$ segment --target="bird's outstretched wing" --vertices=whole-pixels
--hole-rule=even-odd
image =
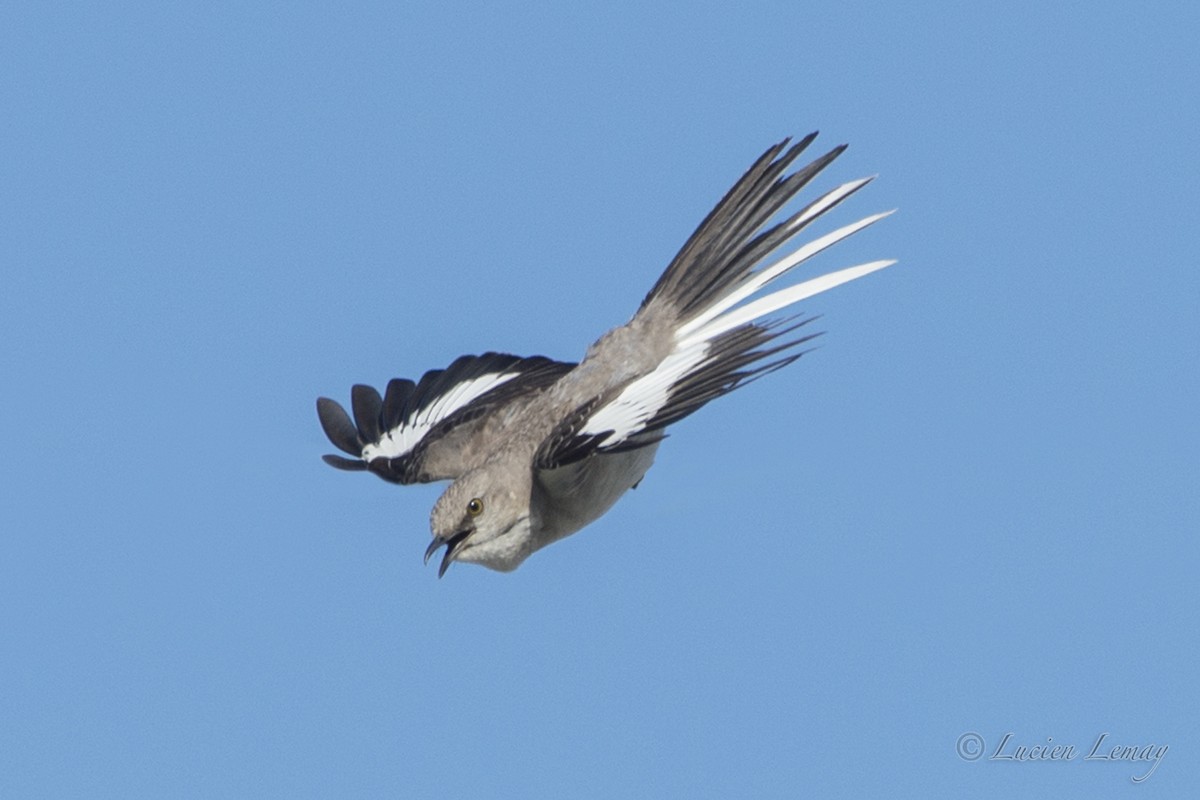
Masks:
[[[807,351],[780,353],[817,338],[819,332],[788,339],[784,344],[772,343],[774,339],[792,332],[816,318],[811,317],[784,325],[780,322],[741,326],[699,346],[684,349],[669,356],[652,372],[583,404],[560,423],[539,449],[535,462],[540,469],[552,469],[584,459],[593,454],[622,452],[655,443],[665,437],[666,427],[686,417],[710,401],[796,360]]]
[[[369,471],[388,481],[403,484],[453,479],[468,469],[477,450],[471,447],[472,436],[490,414],[519,396],[551,384],[576,365],[539,356],[525,357],[496,353],[459,357],[447,369],[427,371],[417,383],[407,379],[391,379],[383,396],[373,387],[359,384],[351,388],[353,419],[338,402],[322,397],[317,400],[318,417],[327,436],[336,447],[353,458],[331,455],[322,457],[328,464],[342,470]]]
[[[813,239],[771,263],[769,259],[815,221],[870,182],[870,178],[851,181],[834,188],[780,222],[770,226],[770,220],[846,148],[839,146],[789,175],[787,169],[814,139],[815,133],[790,146],[786,140],[767,150],[730,190],[696,230],[644,300],[628,329],[654,332],[653,351],[666,353],[656,364],[633,375],[620,374],[628,346],[620,336],[595,343],[581,368],[622,377],[595,397],[581,399],[543,443],[536,457],[536,466],[549,470],[601,453],[635,449],[662,439],[665,428],[717,397],[796,360],[804,352],[796,349],[818,334],[790,336],[810,319],[772,317],[797,302],[895,263],[878,260],[826,274],[758,296],[760,292],[810,258],[890,214],[875,214]]]

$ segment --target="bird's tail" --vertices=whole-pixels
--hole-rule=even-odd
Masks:
[[[772,292],[748,303],[749,298],[809,258],[889,215],[891,211],[872,215],[810,241],[770,265],[758,266],[791,241],[810,224],[871,181],[871,177],[850,181],[826,193],[771,228],[766,224],[804,187],[847,148],[842,144],[788,175],[788,168],[818,135],[814,132],[792,145],[788,138],[767,150],[736,183],[697,228],[644,299],[638,315],[668,315],[675,320],[676,343],[707,341],[819,293],[892,264],[892,260],[876,261],[847,268]]]

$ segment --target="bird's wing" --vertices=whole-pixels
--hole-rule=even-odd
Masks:
[[[623,452],[656,443],[666,436],[665,429],[716,398],[796,360],[808,350],[771,357],[815,338],[819,333],[792,338],[783,344],[772,344],[773,339],[796,330],[814,318],[809,318],[781,327],[780,323],[741,326],[718,337],[673,352],[650,373],[611,390],[581,405],[561,421],[544,441],[535,458],[535,465],[542,469],[553,469],[582,460],[594,454]]]
[[[769,227],[770,220],[845,149],[841,145],[789,175],[787,169],[816,136],[812,134],[789,148],[786,140],[764,153],[709,214],[657,282],[628,326],[614,331],[593,345],[578,374],[605,372],[614,380],[598,392],[591,386],[539,448],[536,464],[547,470],[600,453],[634,449],[662,439],[666,428],[715,398],[798,359],[805,351],[795,350],[818,334],[801,335],[780,340],[811,320],[771,316],[790,305],[893,264],[891,260],[875,261],[829,273],[757,297],[757,293],[817,254],[890,214],[875,214],[811,240],[776,261],[768,260],[812,223],[867,184],[870,179],[855,180],[832,189],[787,218]],[[639,330],[654,332],[653,352],[664,354],[637,374],[622,373],[620,366],[628,362],[629,338]]]
[[[336,447],[353,458],[331,455],[323,456],[325,462],[339,469],[358,471],[368,470],[388,481],[404,484],[457,478],[481,455],[471,440],[491,413],[527,393],[548,386],[576,365],[539,356],[525,357],[495,353],[459,357],[447,369],[427,371],[417,383],[406,379],[391,379],[383,397],[372,386],[354,385],[351,395],[354,421],[340,404],[323,396],[317,400],[318,417],[327,436]]]

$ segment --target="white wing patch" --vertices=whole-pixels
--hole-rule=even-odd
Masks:
[[[602,447],[608,444],[619,442],[643,429],[646,424],[662,408],[667,404],[672,387],[703,362],[708,352],[709,346],[706,340],[694,345],[676,350],[669,355],[650,373],[629,383],[618,396],[601,407],[588,419],[581,431],[582,435],[596,435],[608,432],[612,432],[597,444]]]
[[[361,459],[368,462],[376,458],[396,458],[409,452],[441,421],[492,389],[520,375],[519,371],[486,374],[458,383],[428,406],[418,411],[399,425],[383,434],[378,443],[368,443],[363,446]]]

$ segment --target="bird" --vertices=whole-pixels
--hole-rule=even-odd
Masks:
[[[686,241],[628,321],[600,336],[577,362],[493,352],[458,357],[445,369],[428,370],[419,380],[391,379],[383,393],[363,383],[351,387],[351,416],[339,403],[323,396],[316,401],[319,421],[330,442],[346,455],[324,455],[324,462],[342,470],[366,471],[395,484],[451,481],[432,509],[425,564],[443,547],[438,578],[455,562],[473,563],[502,572],[513,571],[535,552],[582,529],[607,512],[626,492],[640,485],[670,427],[711,401],[798,360],[819,333],[808,332],[814,316],[778,314],[803,300],[896,263],[877,259],[762,293],[764,289],[822,251],[890,215],[894,210],[876,213],[795,246],[801,231],[872,181],[875,175],[837,185],[788,215],[783,209],[848,147],[843,143],[796,169],[791,168],[817,137],[816,131],[793,142],[790,137],[770,146],[733,185]]]

